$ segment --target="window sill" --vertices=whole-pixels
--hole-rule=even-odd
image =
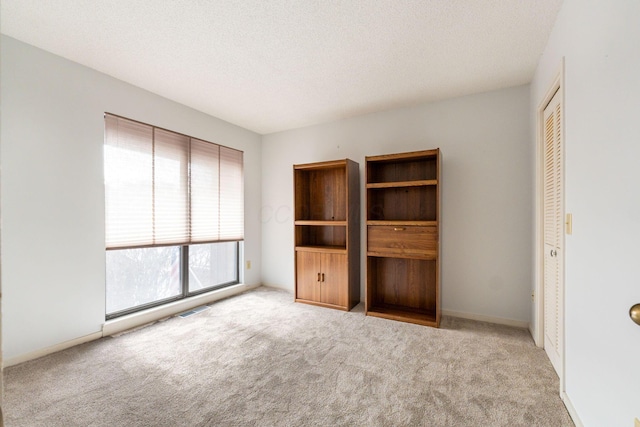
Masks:
[[[229,297],[236,295],[259,286],[260,285],[247,285],[241,283],[191,297],[159,306],[106,321],[103,325],[102,332],[103,337],[110,336],[172,316],[199,306],[207,304]]]

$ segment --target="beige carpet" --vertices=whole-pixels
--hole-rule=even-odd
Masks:
[[[291,293],[261,288],[211,305],[209,309],[187,318],[173,318],[118,337],[92,342],[5,370],[5,421],[7,426],[49,427],[96,426],[544,426],[573,426],[571,420],[558,395],[558,380],[543,350],[536,348],[527,330],[445,317],[439,329],[364,316],[361,304],[349,313],[294,303]]]

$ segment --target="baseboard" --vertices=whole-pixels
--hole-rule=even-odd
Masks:
[[[32,360],[60,351],[91,341],[102,338],[102,332],[97,332],[60,343],[55,345],[17,356],[3,360],[3,367],[7,367],[12,366]]]
[[[259,287],[261,285],[254,285],[238,284],[198,295],[150,309],[124,316],[105,322],[102,329],[102,336],[108,336],[116,334],[154,322],[180,313],[204,304],[208,304],[216,301],[236,295],[251,289]]]
[[[466,319],[479,321],[510,326],[527,329],[529,328],[529,322],[503,318],[489,316],[470,313],[461,312],[449,310],[442,310],[442,315],[447,316],[462,318]]]
[[[561,392],[561,398],[567,410],[575,425],[575,427],[583,427],[583,424],[578,416],[576,411],[571,402],[566,392]]]
[[[544,343],[536,341],[537,334],[535,332],[533,328],[533,324],[531,323],[530,322],[528,329],[533,340],[535,345],[540,348],[543,348]]]

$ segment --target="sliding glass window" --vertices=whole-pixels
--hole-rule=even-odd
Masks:
[[[239,282],[239,252],[244,230],[243,187],[243,152],[110,114],[105,114],[105,150],[104,154],[106,213],[106,317],[111,318]]]

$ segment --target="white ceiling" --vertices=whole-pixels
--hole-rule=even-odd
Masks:
[[[0,28],[3,33],[214,116],[262,134],[330,121],[376,111],[529,83],[553,25],[562,0],[166,0],[2,0]]]

